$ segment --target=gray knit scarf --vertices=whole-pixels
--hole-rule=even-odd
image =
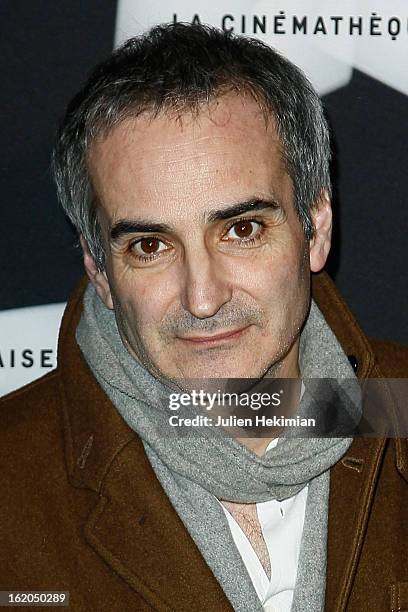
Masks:
[[[102,304],[91,284],[84,295],[84,309],[75,336],[89,366],[99,383],[127,423],[140,436],[151,465],[171,502],[233,606],[237,612],[261,612],[263,608],[241,557],[235,545],[224,511],[215,498],[244,503],[253,503],[276,499],[286,499],[309,485],[292,612],[318,612],[324,609],[326,573],[326,550],[329,483],[329,469],[344,455],[353,440],[349,437],[327,438],[280,437],[277,445],[260,458],[232,437],[227,437],[213,427],[209,434],[178,436],[174,427],[171,435],[163,435],[169,414],[164,408],[169,396],[169,387],[155,377],[131,356],[123,344],[117,329],[114,313]],[[303,381],[320,378],[356,379],[347,358],[316,304],[312,301],[310,311],[301,335],[299,361]],[[306,386],[298,411],[300,411],[309,398]],[[353,401],[352,406],[358,418],[360,403]]]

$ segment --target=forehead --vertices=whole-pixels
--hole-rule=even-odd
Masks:
[[[146,114],[124,120],[105,137],[93,142],[88,157],[88,165],[94,190],[105,215],[113,221],[121,217],[142,214],[146,217],[155,214],[176,216],[186,212],[191,214],[253,196],[272,195],[279,197],[279,192],[287,191],[291,183],[285,171],[280,143],[272,115],[266,123],[262,110],[252,98],[229,94],[203,106],[197,114],[185,113],[178,117],[162,114],[154,118]]]

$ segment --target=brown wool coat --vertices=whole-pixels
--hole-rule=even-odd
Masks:
[[[75,612],[173,611],[178,612],[231,611],[232,607],[158,482],[138,437],[126,424],[98,385],[86,364],[75,341],[74,333],[81,311],[81,299],[85,286],[84,280],[74,294],[65,312],[60,334],[58,368],[41,379],[9,395],[0,402],[0,456],[1,478],[0,527],[0,590],[64,590],[70,592],[70,609]],[[408,440],[355,439],[348,453],[331,471],[328,540],[327,612],[408,611]],[[313,295],[347,354],[356,356],[359,377],[408,377],[408,348],[366,339],[326,273],[313,277]],[[383,400],[390,405],[391,399],[388,395]]]

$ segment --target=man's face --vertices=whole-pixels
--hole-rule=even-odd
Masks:
[[[185,113],[179,120],[163,115],[153,119],[146,115],[126,120],[113,129],[107,137],[94,143],[89,156],[89,167],[99,204],[99,217],[107,247],[106,271],[96,274],[98,291],[107,306],[114,309],[122,339],[130,352],[154,374],[171,379],[260,377],[264,375],[297,376],[299,333],[308,309],[310,290],[309,247],[295,211],[292,182],[285,170],[279,140],[272,120],[267,126],[259,108],[253,100],[229,94],[204,107],[197,117]]]

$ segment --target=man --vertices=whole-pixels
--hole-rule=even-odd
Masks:
[[[179,435],[160,428],[169,420],[165,401],[175,389],[192,389],[194,381],[212,379],[295,379],[304,383],[296,401],[300,412],[308,402],[308,380],[370,378],[407,375],[408,349],[367,340],[323,269],[330,247],[331,225],[328,130],[318,98],[300,71],[261,42],[227,35],[209,28],[179,24],[157,27],[144,37],[132,39],[99,66],[68,108],[57,143],[54,165],[61,204],[79,232],[89,284],[84,280],[70,300],[60,329],[58,370],[2,400],[3,481],[1,575],[4,590],[69,591],[72,610],[331,610],[403,610],[407,600],[407,536],[402,514],[408,499],[408,450],[404,439],[346,438],[229,437],[204,427],[199,436]],[[387,411],[393,401],[385,387],[381,399]]]

